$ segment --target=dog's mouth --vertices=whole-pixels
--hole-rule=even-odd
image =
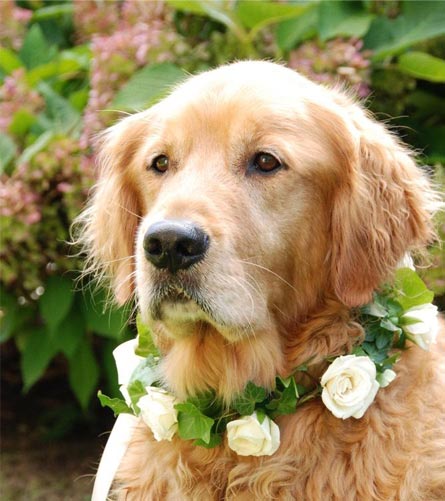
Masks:
[[[194,321],[210,319],[212,318],[211,308],[196,286],[178,281],[173,282],[172,281],[158,283],[153,291],[150,312],[152,319],[158,321],[166,321],[178,323],[185,322],[189,323]]]

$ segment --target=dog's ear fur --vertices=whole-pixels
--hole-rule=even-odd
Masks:
[[[134,288],[133,280],[134,268],[134,251],[136,232],[141,214],[140,202],[130,172],[130,166],[146,130],[145,122],[135,115],[122,120],[106,131],[97,141],[98,154],[97,158],[98,180],[87,208],[79,217],[77,221],[80,227],[80,234],[78,240],[88,255],[86,272],[92,272],[100,280],[104,279],[111,283],[117,303],[122,304],[131,298]]]
[[[435,207],[436,197],[425,174],[416,165],[410,153],[385,127],[368,117],[356,104],[350,106],[353,124],[358,133],[358,155],[354,165],[348,165],[350,182],[345,184],[337,193],[332,214],[332,277],[335,293],[343,303],[349,306],[359,306],[371,300],[373,291],[389,277],[406,252],[422,248],[435,237],[432,222],[432,213]]]

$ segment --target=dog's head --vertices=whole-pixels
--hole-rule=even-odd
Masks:
[[[159,327],[168,336],[179,340],[209,326],[231,342],[272,329],[310,313],[328,296],[350,307],[368,302],[374,289],[389,275],[406,252],[424,246],[432,237],[430,210],[434,199],[427,181],[406,150],[385,128],[367,116],[363,109],[341,92],[328,90],[279,65],[263,62],[241,62],[192,77],[156,106],[124,119],[103,135],[100,157],[100,179],[90,205],[83,217],[86,223],[84,236],[94,263],[111,277],[118,302],[125,302],[135,290],[143,320]]]

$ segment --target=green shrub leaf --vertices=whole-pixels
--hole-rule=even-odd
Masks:
[[[433,56],[423,52],[409,52],[400,56],[398,62],[398,66],[401,71],[417,78],[434,82],[445,82],[445,60]]]
[[[70,360],[69,367],[69,379],[70,385],[74,393],[82,408],[86,409],[93,394],[97,386],[99,375],[99,368],[90,344],[86,338],[83,338]]]
[[[8,165],[15,156],[17,148],[13,140],[6,134],[0,133],[0,174],[2,174]]]
[[[72,281],[64,277],[58,276],[52,276],[47,281],[45,285],[45,292],[41,297],[39,302],[40,314],[49,327],[51,333],[55,334],[60,324],[68,313],[72,305],[74,297]]]
[[[113,101],[112,106],[122,110],[138,111],[145,108],[166,95],[171,87],[184,79],[185,75],[183,71],[173,64],[169,63],[163,63],[159,64],[154,64],[143,68],[135,73],[122,89],[118,92]]]
[[[67,316],[62,321],[58,327],[55,342],[58,350],[65,354],[68,358],[72,358],[85,334],[85,322],[81,313],[75,304]]]
[[[12,50],[0,46],[0,68],[7,74],[9,74],[16,69],[22,66],[22,62]]]
[[[297,17],[282,21],[277,27],[276,31],[277,43],[280,49],[284,51],[290,50],[303,41],[314,36],[317,32],[319,12],[319,5],[316,3],[308,6],[308,7],[302,14]]]
[[[320,39],[324,41],[337,36],[347,36],[362,37],[368,30],[374,16],[364,10],[362,3],[359,1],[344,1],[331,0],[320,3],[318,29]]]
[[[48,329],[40,328],[29,333],[28,338],[22,353],[21,362],[21,370],[24,386],[24,392],[28,391],[35,382],[41,377],[57,350],[53,339]]]
[[[445,34],[445,10],[443,2],[428,1],[417,2],[417,1],[403,3],[403,11],[396,19],[391,20],[386,17],[381,17],[374,19],[369,30],[364,39],[365,47],[374,51],[374,60],[379,60],[389,56],[395,55],[415,44],[432,38],[440,35]]]
[[[53,58],[56,52],[55,47],[51,47],[46,41],[39,24],[34,24],[27,33],[19,53],[20,58],[28,69],[31,69],[48,62]]]

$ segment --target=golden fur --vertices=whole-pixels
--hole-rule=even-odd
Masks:
[[[373,290],[390,277],[404,253],[420,251],[435,237],[431,219],[438,202],[429,182],[404,146],[344,93],[324,88],[281,66],[263,62],[241,62],[191,77],[158,105],[121,121],[103,135],[100,158],[100,179],[90,205],[81,217],[84,225],[83,241],[89,251],[91,267],[112,281],[118,303],[127,301],[134,292],[143,318],[152,327],[164,357],[162,369],[165,382],[180,398],[212,387],[227,402],[250,380],[265,386],[313,355],[319,363],[314,375],[324,372],[323,356],[345,353],[364,332],[353,320],[352,308],[370,301]],[[437,343],[428,354],[412,344],[395,367],[397,379],[377,397],[362,419],[341,420],[332,416],[319,399],[307,403],[292,415],[279,418],[282,445],[272,457],[239,457],[225,445],[208,451],[184,441],[156,442],[145,424],[138,428],[115,481],[115,496],[128,500],[328,500],[435,501],[445,500],[445,388]],[[164,306],[160,317],[152,318],[150,307],[157,281],[169,281],[165,271],[156,270],[144,257],[141,240],[152,222],[167,218],[190,219],[210,234],[211,244],[204,260],[178,274],[179,281],[196,283],[211,312],[206,314],[197,307]],[[248,159],[261,150],[275,154],[287,167],[271,175],[246,174]],[[146,168],[161,153],[170,156],[170,169],[162,176]]]

